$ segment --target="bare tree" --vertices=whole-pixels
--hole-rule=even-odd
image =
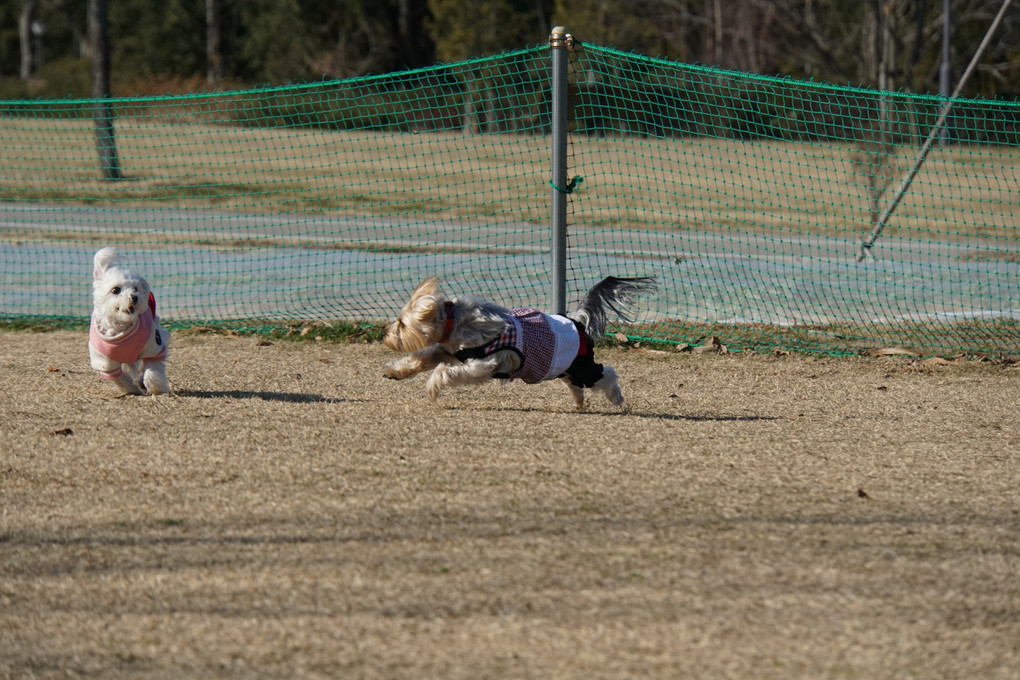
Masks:
[[[106,6],[106,0],[89,0],[88,9],[88,22],[92,57],[93,113],[96,135],[96,142],[103,178],[109,180],[117,180],[121,178],[119,167],[113,121],[113,109],[107,100],[110,96],[110,52]]]
[[[223,74],[222,57],[220,43],[220,26],[217,0],[206,0],[205,4],[206,16],[206,46],[207,68],[207,83],[213,86],[218,86],[222,80]]]
[[[19,34],[21,58],[20,71],[21,80],[29,80],[34,72],[34,64],[32,54],[32,43],[31,24],[38,5],[37,0],[23,0],[21,12],[19,16]]]

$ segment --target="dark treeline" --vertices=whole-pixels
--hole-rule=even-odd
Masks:
[[[579,40],[679,61],[715,65],[753,73],[778,74],[915,92],[939,92],[944,0],[162,0],[111,0],[107,2],[114,94],[128,95],[254,85],[305,82],[414,68],[545,43],[552,25],[565,25]],[[0,0],[0,98],[31,96],[89,96],[88,0]],[[981,67],[964,94],[975,96],[1015,98],[1020,89],[1020,55],[1015,48],[1020,32],[1020,10],[1015,9],[994,36]],[[999,8],[1002,0],[952,0],[952,38],[950,55],[956,77],[962,72]]]

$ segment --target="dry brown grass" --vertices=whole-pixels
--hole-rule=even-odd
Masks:
[[[856,359],[644,353],[615,349],[602,355],[619,369],[630,408],[620,412],[598,401],[588,413],[574,413],[562,385],[490,385],[428,403],[420,379],[397,383],[380,378],[380,364],[393,355],[379,345],[260,343],[250,338],[180,334],[168,370],[176,392],[166,397],[116,399],[88,368],[83,335],[0,332],[0,678],[868,678],[1017,678],[1020,674],[1020,441],[1015,406],[1020,370],[996,364],[915,362],[900,357]]]

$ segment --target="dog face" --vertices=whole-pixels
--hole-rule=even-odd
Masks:
[[[414,290],[410,300],[401,311],[397,319],[385,328],[384,344],[392,350],[404,352],[415,352],[440,341],[444,330],[439,320],[439,312],[445,302],[445,297],[439,288],[440,280],[436,277],[430,277],[418,285]]]
[[[95,312],[112,328],[127,328],[133,323],[140,313],[147,308],[150,288],[146,280],[118,264],[116,251],[112,248],[105,248],[96,253],[94,264],[93,297]]]

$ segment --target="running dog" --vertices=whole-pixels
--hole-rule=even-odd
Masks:
[[[95,253],[93,277],[93,307],[89,337],[90,364],[99,376],[113,382],[123,394],[161,394],[170,390],[164,366],[171,334],[160,327],[155,305],[155,298],[147,281],[121,264],[118,252],[113,248],[104,248]]]
[[[470,296],[447,297],[441,290],[439,278],[431,277],[419,284],[397,319],[385,328],[384,345],[407,355],[384,366],[384,377],[400,380],[431,369],[426,385],[426,393],[434,401],[445,387],[480,384],[491,379],[518,380],[531,384],[559,378],[568,386],[578,409],[584,408],[586,388],[603,394],[612,405],[620,406],[624,400],[614,368],[594,362],[594,342],[604,335],[609,312],[626,321],[626,307],[637,295],[654,290],[656,282],[651,277],[629,278],[607,277],[589,290],[578,307],[568,316],[546,314],[534,308],[510,309]]]

